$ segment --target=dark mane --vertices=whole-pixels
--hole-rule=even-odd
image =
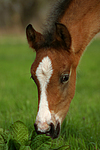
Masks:
[[[66,10],[66,8],[67,10],[69,6],[72,1],[73,0],[58,0],[52,7],[52,8],[49,15],[47,16],[47,20],[45,25],[44,26],[43,35],[46,42],[45,43],[45,47],[46,45],[48,48],[49,44],[50,46],[53,40],[55,29],[55,23],[59,22],[61,18],[64,14]]]

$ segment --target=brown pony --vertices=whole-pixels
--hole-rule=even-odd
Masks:
[[[28,25],[26,29],[26,33],[29,45],[36,51],[36,58],[32,65],[31,70],[31,76],[37,86],[38,90],[38,111],[35,124],[34,124],[36,132],[39,134],[45,134],[51,136],[53,139],[58,137],[60,130],[61,125],[69,109],[70,103],[74,96],[75,92],[76,74],[76,70],[79,63],[80,58],[82,55],[86,47],[94,36],[100,31],[100,0],[58,0],[54,7],[45,27],[45,29],[42,34],[34,30],[33,25]]]

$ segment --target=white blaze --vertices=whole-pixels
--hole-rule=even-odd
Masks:
[[[47,95],[47,90],[46,92],[47,86],[48,84],[53,72],[52,65],[50,58],[47,56],[43,58],[41,62],[40,62],[38,67],[36,71],[36,75],[38,80],[40,84],[40,100],[39,109],[36,120],[37,120],[41,123],[47,122],[48,123],[50,122],[51,118],[51,114],[48,106]]]

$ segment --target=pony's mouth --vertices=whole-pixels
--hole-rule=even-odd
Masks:
[[[56,129],[53,123],[51,123],[50,126],[50,130],[47,134],[46,132],[46,135],[51,137],[53,139],[58,138],[60,131],[60,123],[57,124]]]
[[[35,129],[38,135],[39,134],[46,134],[46,135],[51,137],[53,139],[58,138],[58,137],[60,133],[60,123],[58,122],[56,126],[56,128],[52,122],[49,127],[49,130],[45,131],[42,131],[38,130],[38,128],[35,122],[34,126],[35,128]]]

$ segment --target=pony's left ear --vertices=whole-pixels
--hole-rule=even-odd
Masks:
[[[30,23],[26,28],[26,34],[28,42],[30,47],[36,50],[38,49],[40,41],[44,39],[43,38],[42,34],[36,31],[35,30]]]
[[[69,50],[71,46],[71,36],[67,28],[64,24],[58,23],[54,24],[56,25],[56,39],[60,44],[61,46],[65,48],[65,49],[69,51]]]

